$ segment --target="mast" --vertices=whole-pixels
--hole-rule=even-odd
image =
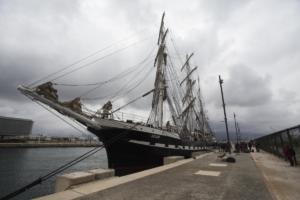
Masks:
[[[202,129],[200,129],[203,134],[204,135],[208,137],[207,139],[212,139],[213,135],[213,133],[209,123],[209,119],[207,115],[205,113],[205,106],[203,101],[201,97],[201,91],[199,77],[198,75],[198,96],[200,105],[200,109],[201,121],[199,121],[200,125],[198,126]]]
[[[191,78],[192,73],[198,68],[196,67],[194,67],[191,71],[191,68],[189,62],[192,56],[193,56],[193,52],[191,55],[186,55],[186,61],[183,66],[182,65],[181,72],[185,67],[187,75],[181,82],[180,85],[181,87],[183,83],[186,82],[186,84],[185,88],[186,92],[182,100],[182,104],[185,105],[186,105],[186,107],[182,113],[183,123],[183,134],[184,136],[189,134],[190,131],[190,133],[195,130],[193,129],[195,128],[193,122],[194,121],[193,116],[191,111],[195,111],[195,110],[194,106],[195,98],[193,95],[193,86],[195,85],[195,81]],[[195,112],[196,118],[197,120],[197,113]]]
[[[200,112],[202,123],[200,126],[200,127],[202,134],[206,135],[205,134],[205,120],[206,120],[205,118],[203,104],[201,97],[200,85],[199,76],[198,77],[198,95],[200,106]]]
[[[157,69],[156,74],[153,97],[152,102],[152,109],[150,115],[148,119],[148,123],[152,124],[153,126],[158,128],[163,126],[163,103],[166,98],[166,93],[165,74],[165,70],[167,63],[166,42],[165,40],[169,29],[165,30],[164,25],[164,18],[165,14],[164,12],[161,20],[161,24],[159,32],[158,43],[157,43],[159,48],[158,49],[157,55],[155,59],[154,65],[155,65]]]

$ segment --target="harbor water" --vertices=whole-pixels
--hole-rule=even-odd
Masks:
[[[57,168],[94,148],[75,147],[77,148],[0,148],[0,197],[1,197],[23,186]],[[98,168],[107,168],[107,159],[105,150],[103,149],[90,157],[73,166],[62,173],[63,174],[76,171],[81,171]],[[24,193],[23,193],[13,199],[20,200],[29,199],[49,194],[54,192],[55,178],[51,178],[45,182],[32,188]]]

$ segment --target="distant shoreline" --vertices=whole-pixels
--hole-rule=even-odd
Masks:
[[[73,143],[69,142],[71,143],[0,143],[0,148],[16,148],[14,147],[21,148],[35,148],[52,147],[97,147],[101,145],[101,143]]]

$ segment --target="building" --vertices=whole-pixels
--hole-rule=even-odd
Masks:
[[[33,121],[28,119],[13,118],[9,117],[0,116],[0,135],[1,137],[8,136],[26,136],[30,134],[32,130],[33,125]]]

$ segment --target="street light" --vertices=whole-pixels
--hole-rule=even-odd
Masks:
[[[229,134],[227,120],[226,111],[224,98],[222,85],[224,82],[221,78],[220,74],[219,76],[219,81],[221,92],[223,106],[224,116],[225,124],[226,128],[227,140],[227,148],[229,153],[231,153],[231,148]]]

